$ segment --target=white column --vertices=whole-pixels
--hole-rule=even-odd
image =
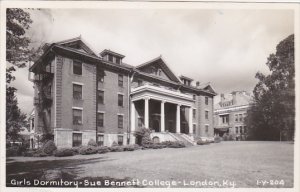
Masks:
[[[165,132],[165,112],[164,107],[165,101],[161,101],[161,132]]]
[[[177,105],[176,116],[176,133],[180,133],[180,106],[182,105]]]
[[[135,105],[133,101],[131,101],[131,132],[134,132],[135,130],[135,111],[136,113]]]
[[[145,108],[144,115],[144,122],[145,128],[149,128],[149,98],[145,98],[144,101],[145,101],[145,105],[144,110]]]
[[[189,134],[193,134],[193,109],[191,106],[189,109]]]

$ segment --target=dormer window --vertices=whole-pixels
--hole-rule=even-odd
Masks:
[[[191,86],[191,81],[192,83],[193,79],[183,76],[178,77],[181,79],[184,85]]]
[[[118,64],[121,64],[122,62],[122,60],[125,56],[115,52],[108,50],[105,49],[105,50],[100,53],[100,56],[103,57],[104,60],[107,61]]]

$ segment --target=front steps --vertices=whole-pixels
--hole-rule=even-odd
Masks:
[[[196,145],[196,142],[195,142],[193,137],[186,134],[180,133],[161,132],[160,132],[152,132],[150,135],[150,136],[153,141],[153,138],[158,137],[160,142],[169,141],[179,141],[183,142],[186,146],[192,146]]]

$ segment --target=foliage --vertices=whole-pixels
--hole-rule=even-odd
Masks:
[[[6,156],[9,157],[16,156],[20,156],[21,154],[20,146],[13,146],[6,148]]]
[[[50,140],[46,142],[42,147],[42,151],[47,154],[49,155],[53,155],[52,154],[57,148],[52,140]]]
[[[255,77],[259,80],[253,91],[254,97],[254,105],[248,110],[247,125],[247,129],[248,137],[253,140],[280,140],[280,132],[283,130],[293,130],[291,137],[293,137],[295,124],[294,117],[295,119],[295,82],[294,80],[295,76],[294,53],[294,35],[291,35],[279,43],[276,48],[276,54],[272,54],[268,57],[266,65],[268,66],[271,73],[268,76],[258,72]]]
[[[118,146],[114,146],[110,147],[110,151],[113,152],[120,152],[124,151],[124,147],[122,146],[116,145]]]
[[[163,141],[165,142],[161,142],[160,145],[165,146],[169,148],[182,148],[186,147],[184,143],[185,142],[177,141]]]
[[[70,148],[63,148],[59,149],[54,152],[54,156],[59,157],[69,156],[73,156],[74,154],[73,150]]]
[[[214,143],[220,143],[222,140],[220,136],[218,135],[214,137]]]
[[[109,152],[110,152],[110,148],[106,146],[101,146],[97,147],[97,153],[102,154]]]
[[[88,146],[92,146],[97,147],[98,146],[95,140],[91,139],[90,139],[88,143]]]
[[[30,41],[29,38],[25,37],[25,31],[29,28],[32,21],[29,14],[22,9],[8,8],[6,11],[6,60],[10,63],[14,65],[6,69],[6,131],[8,140],[16,141],[19,137],[19,132],[21,127],[27,125],[26,119],[26,115],[21,112],[18,106],[18,102],[15,93],[18,90],[10,85],[10,83],[16,79],[13,75],[13,72],[16,71],[15,67],[25,67],[26,62],[28,61],[31,54],[28,53],[30,52],[29,45]]]
[[[153,144],[153,141],[152,141],[150,136],[151,132],[151,130],[146,128],[141,128],[140,130],[136,131],[135,136],[141,138],[140,141],[141,139],[141,144],[142,146],[151,145]]]
[[[97,148],[93,146],[82,146],[81,148],[80,146],[79,153],[79,154],[84,155],[96,154],[97,152]]]

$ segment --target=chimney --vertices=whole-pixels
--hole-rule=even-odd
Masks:
[[[200,82],[198,80],[196,83],[196,84],[197,89],[200,85]]]
[[[224,102],[225,98],[223,92],[221,95],[221,102]]]
[[[236,104],[236,93],[238,92],[234,91],[232,93],[232,101],[233,105]]]

